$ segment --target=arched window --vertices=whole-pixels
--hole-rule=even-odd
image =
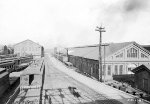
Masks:
[[[135,48],[131,48],[127,50],[127,57],[130,58],[137,58],[137,54],[138,56],[137,51]]]

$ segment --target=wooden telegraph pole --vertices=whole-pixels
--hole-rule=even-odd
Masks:
[[[100,33],[99,46],[99,81],[102,82],[102,53],[101,55],[102,51],[100,50],[102,50],[101,45],[102,47],[102,32],[107,32],[104,30],[105,28],[101,26],[102,27],[98,27],[98,25],[95,30],[95,31],[99,31]]]

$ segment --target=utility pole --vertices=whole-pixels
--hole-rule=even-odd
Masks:
[[[105,44],[104,47],[104,66],[103,70],[104,76],[104,83],[105,81],[106,71],[105,58]]]
[[[105,28],[101,26],[102,27],[98,27],[98,25],[95,30],[95,31],[99,31],[100,33],[99,46],[99,81],[102,82],[102,53],[101,55],[102,51],[101,52],[102,48],[101,49],[102,42],[102,32],[105,32],[104,28],[105,30]]]
[[[105,47],[109,45],[107,44],[105,44],[101,46],[104,46],[104,66],[103,70],[104,74],[104,81],[105,83],[106,72],[106,68],[105,61],[106,55],[105,57],[106,53],[106,48]]]

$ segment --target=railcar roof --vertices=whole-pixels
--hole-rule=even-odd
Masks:
[[[32,74],[41,75],[43,73],[41,72],[40,71],[40,66],[36,66],[32,67],[34,66],[30,66],[26,68],[21,75],[28,75]]]

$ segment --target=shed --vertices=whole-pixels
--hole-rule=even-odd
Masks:
[[[148,93],[150,93],[150,65],[141,65],[132,70],[133,73],[135,73],[134,77],[135,75],[135,87],[144,91]]]

